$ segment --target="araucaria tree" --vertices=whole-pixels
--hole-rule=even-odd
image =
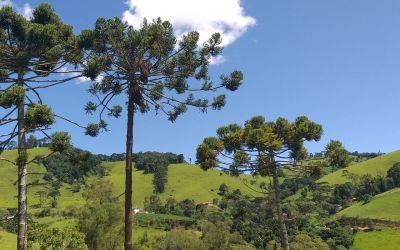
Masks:
[[[10,7],[5,7],[0,10],[0,105],[1,109],[0,125],[6,133],[1,135],[0,154],[13,139],[17,138],[18,156],[15,161],[11,161],[18,169],[18,250],[25,250],[27,246],[27,173],[28,158],[26,139],[26,134],[41,131],[46,135],[46,131],[55,120],[55,116],[49,106],[44,104],[39,93],[40,89],[47,88],[67,81],[75,77],[60,79],[55,73],[68,73],[64,70],[70,63],[75,64],[79,59],[81,53],[70,46],[74,40],[71,26],[63,24],[48,4],[41,4],[33,11],[33,17],[29,20],[18,14]],[[53,141],[49,148],[54,151],[63,151],[67,149],[69,144],[69,136],[65,133],[57,133],[53,135]]]
[[[284,215],[282,211],[282,203],[277,170],[284,167],[294,168],[302,165],[307,156],[307,152],[304,146],[304,141],[318,141],[322,134],[322,127],[303,116],[299,117],[292,123],[283,118],[279,118],[275,121],[267,122],[263,116],[256,116],[245,122],[243,127],[236,124],[221,127],[217,129],[217,137],[208,137],[204,139],[203,143],[198,146],[196,155],[198,163],[205,170],[212,168],[226,168],[236,174],[247,172],[264,176],[272,176],[273,181],[274,199],[277,214],[281,232],[281,243],[284,250],[289,250],[289,245],[288,238]]]
[[[88,102],[85,108],[88,113],[98,111],[100,116],[99,123],[89,124],[86,134],[96,136],[100,130],[106,129],[106,123],[104,119],[104,113],[119,118],[122,108],[118,105],[112,105],[113,99],[120,94],[126,95],[127,115],[126,150],[125,213],[125,249],[132,249],[132,153],[134,118],[134,113],[138,111],[146,113],[152,110],[165,114],[171,122],[175,121],[179,115],[183,114],[189,106],[198,108],[204,112],[210,107],[219,110],[225,105],[225,95],[216,96],[211,100],[194,97],[194,93],[213,92],[221,88],[225,88],[231,91],[237,90],[241,83],[243,77],[241,71],[233,71],[230,75],[221,76],[221,83],[214,85],[208,73],[208,68],[212,57],[220,54],[222,50],[220,46],[221,38],[219,34],[215,34],[205,43],[198,48],[199,34],[196,32],[190,32],[177,41],[170,23],[157,19],[150,23],[145,20],[141,28],[137,30],[117,18],[108,20],[98,19],[94,30],[86,30],[82,32],[80,42],[81,46],[89,51],[90,57],[84,66],[84,75],[93,79],[102,79],[94,82],[89,91],[96,97],[96,102]]]

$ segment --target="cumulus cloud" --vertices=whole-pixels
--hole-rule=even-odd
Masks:
[[[30,20],[33,16],[33,8],[27,3],[25,3],[22,8],[19,9],[19,11],[24,17],[26,19]]]
[[[183,34],[194,30],[200,32],[200,43],[206,41],[213,33],[218,32],[222,35],[223,40],[221,45],[226,46],[232,43],[245,33],[249,27],[255,25],[256,21],[253,17],[246,16],[239,0],[167,0],[126,0],[130,10],[123,12],[123,19],[136,28],[140,27],[145,17],[149,21],[160,17],[171,22],[178,37]],[[221,62],[221,58],[216,61]]]
[[[25,3],[22,7],[14,3],[10,0],[0,0],[0,8],[1,8],[8,5],[14,7],[16,11],[22,15],[25,19],[31,19],[33,15],[33,9],[30,5],[29,3]]]

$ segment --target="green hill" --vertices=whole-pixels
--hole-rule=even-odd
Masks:
[[[382,175],[386,176],[387,170],[395,163],[400,161],[400,151],[393,151],[395,152],[388,153],[363,162],[348,166],[346,169],[341,169],[336,171],[321,178],[317,182],[322,183],[320,182],[325,182],[332,185],[337,184],[341,184],[352,180],[348,177],[352,174],[361,175],[369,174],[373,176]]]
[[[2,250],[12,250],[16,249],[17,237],[15,234],[13,234],[3,231],[4,230],[0,228],[0,245]]]
[[[179,201],[186,198],[192,199],[198,202],[211,202],[214,198],[218,198],[218,190],[220,185],[224,183],[228,186],[230,190],[240,189],[245,194],[252,196],[259,196],[263,195],[257,192],[258,186],[261,182],[270,182],[267,178],[256,177],[244,175],[237,177],[233,177],[218,170],[214,170],[204,171],[199,167],[195,165],[185,164],[171,164],[168,170],[168,181],[165,192],[159,196],[163,200],[172,197]],[[152,174],[143,174],[143,171],[135,171],[133,179],[133,190],[134,205],[139,207],[143,206],[144,197],[153,195]],[[105,165],[111,168],[110,174],[104,178],[111,180],[114,184],[116,194],[122,194],[124,191],[124,179],[125,169],[124,162],[106,162]]]
[[[354,246],[350,249],[359,250],[390,250],[399,249],[400,243],[400,229],[393,229],[385,228],[378,231],[364,232],[358,232],[355,237]]]
[[[395,188],[384,193],[374,196],[370,202],[366,204],[359,202],[355,203],[351,206],[339,212],[337,216],[353,217],[364,218],[377,219],[393,221],[400,222],[400,188]]]
[[[239,177],[233,177],[218,170],[203,171],[197,165],[183,164],[173,164],[169,166],[168,177],[168,183],[165,192],[159,196],[163,200],[172,197],[179,201],[186,198],[192,199],[198,202],[207,202],[219,197],[217,193],[220,185],[224,183],[228,186],[230,190],[239,189],[245,194],[252,196],[262,196],[257,191],[259,184],[263,181],[268,183],[270,179],[243,175]],[[0,192],[3,196],[0,200],[0,208],[15,208],[17,205],[17,189],[16,182],[17,170],[15,166],[5,161],[0,161]],[[45,168],[32,162],[28,167],[28,183],[33,184],[29,186],[28,195],[29,207],[32,209],[35,205],[39,204],[39,198],[35,193],[40,190],[45,190],[48,188],[42,177],[45,172]],[[133,176],[134,206],[143,207],[144,196],[149,196],[153,194],[152,174],[143,174],[143,171],[135,171]],[[116,195],[123,194],[125,176],[124,162],[104,162],[103,164],[110,169],[108,176],[103,177],[113,182]],[[61,191],[61,195],[58,201],[58,208],[63,209],[71,206],[76,207],[82,206],[84,203],[81,192],[75,193],[71,192],[70,184],[63,184]],[[37,155],[45,155],[49,153],[48,148],[37,148],[28,151],[30,160]],[[1,157],[12,160],[16,158],[16,150],[2,152]],[[92,177],[88,179],[89,183],[95,177]]]
[[[211,201],[215,198],[219,198],[218,191],[220,185],[224,183],[228,186],[230,190],[240,189],[242,193],[252,196],[261,196],[262,194],[257,192],[258,187],[261,182],[269,182],[270,179],[245,175],[237,177],[233,177],[217,170],[202,171],[197,165],[183,164],[173,164],[169,166],[168,175],[168,182],[165,192],[159,196],[164,201],[170,197],[174,198],[178,201],[187,198],[195,200],[197,203]],[[61,195],[58,199],[58,205],[56,209],[53,209],[54,215],[42,218],[33,217],[35,221],[49,225],[52,227],[67,227],[76,223],[73,219],[63,216],[63,212],[71,208],[76,208],[84,205],[85,202],[82,196],[82,192],[72,193],[70,184],[63,184],[61,190]],[[0,208],[17,208],[17,167],[4,160],[0,162],[0,191],[1,195],[0,204]],[[43,209],[36,207],[39,203],[39,198],[36,192],[43,190],[48,190],[48,186],[42,179],[43,175],[46,171],[44,166],[32,163],[28,167],[28,199],[29,213],[35,214]],[[143,171],[135,171],[133,176],[134,206],[143,207],[144,197],[149,196],[153,194],[152,174],[144,174]],[[103,164],[110,170],[107,176],[103,177],[114,183],[114,192],[117,196],[124,193],[125,168],[124,162],[104,162]],[[5,232],[0,228],[0,249],[15,249],[16,235]],[[147,232],[150,235],[159,235],[163,233],[162,231],[150,228],[135,228],[136,232],[135,239],[136,240]],[[29,150],[28,154],[30,159],[38,155],[46,155],[50,152],[47,148],[37,148]],[[14,160],[17,155],[16,149],[1,153],[0,157],[5,159]],[[50,207],[49,202],[49,198],[45,197],[46,201],[43,207]],[[90,177],[86,180],[89,184],[96,177]],[[121,206],[123,201],[123,195],[121,195]]]
[[[0,208],[13,208],[17,207],[17,167],[12,164],[5,161],[0,161],[0,191],[1,195],[0,204]],[[28,204],[31,208],[38,204],[39,204],[39,196],[35,194],[41,190],[47,190],[47,186],[42,177],[46,171],[44,166],[33,163],[28,164]],[[59,207],[76,206],[84,204],[80,193],[72,193],[70,190],[70,185],[64,184],[61,189],[61,197],[59,200]],[[49,154],[49,150],[46,148],[37,148],[28,150],[28,159],[30,160],[39,155],[45,155]],[[1,158],[12,160],[16,159],[16,150],[12,150],[10,151],[6,151],[1,154]]]

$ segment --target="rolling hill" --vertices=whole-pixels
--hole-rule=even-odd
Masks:
[[[233,177],[218,170],[203,171],[197,165],[183,164],[173,164],[169,166],[168,175],[168,182],[165,192],[160,195],[161,200],[165,200],[172,197],[179,201],[186,198],[193,199],[196,203],[205,202],[210,202],[215,198],[219,198],[218,191],[220,185],[224,183],[228,186],[230,190],[240,189],[242,193],[252,196],[261,196],[262,194],[256,191],[261,182],[269,182],[270,179],[245,175],[237,177]],[[75,222],[73,219],[62,216],[62,211],[72,208],[78,208],[84,205],[85,201],[82,195],[82,190],[74,194],[71,190],[71,186],[64,183],[61,188],[61,195],[58,199],[58,205],[56,209],[53,209],[55,215],[42,218],[34,218],[35,221],[50,225],[50,227],[65,227],[72,226]],[[0,160],[0,209],[5,208],[17,208],[17,187],[16,183],[17,167],[3,160]],[[32,163],[28,167],[28,199],[29,213],[34,214],[43,209],[36,206],[39,204],[39,197],[35,194],[41,190],[48,190],[48,185],[43,181],[42,176],[46,171],[44,166]],[[149,196],[153,194],[152,174],[144,174],[143,171],[135,171],[133,176],[134,206],[139,207],[143,207],[144,197]],[[102,177],[113,182],[114,188],[114,192],[117,196],[124,193],[125,166],[124,162],[102,162],[109,170],[109,175]],[[6,250],[15,248],[16,235],[8,233],[0,228],[0,249]],[[152,235],[159,235],[163,233],[161,230],[136,228],[135,241],[145,233]],[[50,151],[46,148],[37,148],[28,150],[29,160],[38,155],[47,155]],[[16,150],[2,152],[1,157],[10,160],[14,160],[17,155]],[[50,207],[49,202],[49,198],[45,197],[46,201],[43,207]],[[89,183],[98,177],[89,177],[86,182]]]
[[[361,202],[354,203],[349,207],[344,209],[336,215],[339,216],[365,218],[384,220],[400,222],[400,188],[396,188],[388,191],[384,193],[374,196],[370,202],[365,204]]]
[[[348,166],[345,170],[348,170],[343,172],[344,168],[336,171],[321,178],[316,182],[322,183],[326,183],[331,185],[338,184],[342,184],[346,182],[351,181],[348,177],[352,174],[361,175],[369,174],[373,176],[382,175],[386,176],[387,170],[395,163],[400,161],[400,151],[395,151],[390,153],[379,156],[372,159]]]
[[[168,177],[168,183],[165,192],[159,196],[163,200],[172,197],[179,201],[186,198],[192,199],[198,202],[208,202],[218,197],[218,190],[220,185],[224,183],[228,186],[230,190],[239,189],[245,194],[252,196],[262,196],[256,190],[261,182],[269,182],[270,179],[245,175],[237,177],[233,177],[218,170],[203,171],[197,165],[183,164],[173,164],[169,166]],[[0,161],[0,208],[15,208],[17,204],[16,167],[5,161]],[[34,208],[39,202],[39,198],[35,193],[40,190],[46,190],[48,187],[42,179],[42,175],[47,170],[41,165],[31,163],[28,167],[28,183],[30,183],[28,194],[29,207]],[[153,194],[152,174],[144,174],[143,171],[135,171],[133,177],[134,205],[138,207],[143,207],[144,197],[149,196]],[[110,180],[114,185],[114,191],[117,196],[124,192],[124,162],[104,162],[103,164],[110,169],[109,174],[103,178]],[[78,207],[84,204],[81,192],[73,193],[69,184],[63,184],[58,204],[59,209],[70,207]],[[45,155],[49,153],[48,148],[37,148],[28,151],[30,159],[37,155]],[[0,156],[11,160],[16,158],[16,150],[6,151]],[[94,177],[90,177],[87,182],[90,182]]]
[[[368,232],[358,232],[355,237],[354,246],[350,249],[357,250],[390,250],[399,249],[400,241],[400,230],[398,229],[384,228],[384,229]]]

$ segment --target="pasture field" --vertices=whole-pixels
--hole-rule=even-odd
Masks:
[[[377,230],[369,232],[359,232],[356,234],[354,244],[352,249],[355,250],[394,250],[399,249],[400,243],[400,229],[394,229],[384,228],[379,231]]]
[[[354,217],[376,219],[400,222],[400,188],[395,188],[384,193],[374,196],[370,202],[366,204],[361,203],[363,202],[358,202],[343,210],[339,212],[336,216]]]
[[[379,156],[372,159],[355,164],[351,165],[344,169],[340,169],[319,179],[317,182],[322,183],[320,182],[325,182],[331,185],[338,184],[343,184],[352,180],[348,177],[352,174],[361,175],[369,174],[373,176],[381,175],[386,176],[388,169],[392,167],[395,162],[400,162],[400,151],[395,151],[390,153]]]

